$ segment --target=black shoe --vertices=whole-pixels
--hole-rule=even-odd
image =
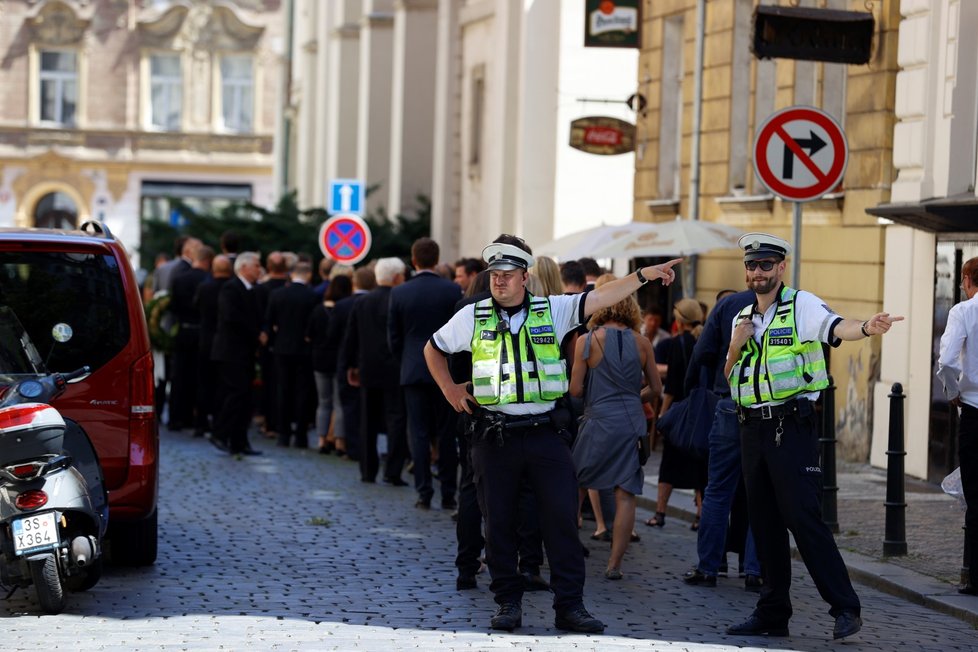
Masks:
[[[978,595],[978,588],[977,588],[970,584],[966,584],[968,585],[963,586],[958,589],[958,594],[971,595]]]
[[[263,452],[252,448],[249,446],[237,452],[239,454],[249,456],[259,456],[263,454]]]
[[[763,585],[761,577],[754,575],[747,575],[745,581],[745,590],[749,592],[759,593]]]
[[[689,585],[711,587],[709,588],[716,587],[717,583],[717,577],[714,575],[708,575],[700,571],[697,567],[684,574],[683,579],[684,582]]]
[[[208,437],[208,441],[216,448],[221,452],[228,453],[229,449],[226,443],[216,437],[212,436]]]
[[[544,591],[551,591],[551,585],[538,573],[533,573],[525,572],[521,574],[523,582],[523,588],[525,592]]]
[[[862,621],[859,615],[851,611],[843,611],[836,619],[833,631],[833,639],[838,639],[850,636],[860,631],[862,625]]]
[[[605,625],[599,620],[593,617],[582,604],[574,607],[557,612],[555,619],[555,627],[560,630],[584,633],[600,633],[604,631]]]
[[[456,500],[453,498],[443,498],[441,502],[442,509],[451,510],[455,510],[458,506]]]
[[[512,631],[516,628],[521,626],[522,622],[522,615],[521,604],[514,602],[508,602],[500,605],[490,622],[491,629],[498,630]]]
[[[766,623],[753,613],[747,620],[742,623],[728,627],[726,633],[730,635],[759,636],[764,636],[785,637],[789,635],[789,631],[786,623],[782,624]]]
[[[430,510],[431,507],[430,500],[418,499],[414,506],[419,509],[426,510]]]
[[[475,576],[465,576],[459,575],[456,580],[456,590],[460,591],[465,590],[470,590],[478,588],[477,582]]]
[[[408,483],[402,479],[398,477],[389,478],[385,476],[384,483],[395,487],[399,487],[408,486]]]

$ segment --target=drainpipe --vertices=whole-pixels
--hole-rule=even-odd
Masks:
[[[286,0],[286,42],[283,60],[281,121],[280,123],[281,143],[279,147],[279,165],[280,175],[279,200],[289,192],[291,150],[292,112],[291,101],[292,55],[294,43],[295,0]]]
[[[689,218],[694,221],[699,220],[700,186],[700,156],[703,90],[703,80],[705,25],[705,6],[706,0],[697,0],[696,17],[696,32],[694,70],[694,88],[691,161],[689,198],[690,204]],[[696,284],[696,277],[697,255],[692,255],[684,266],[687,270],[686,279],[689,283],[684,283],[683,295],[692,298]]]

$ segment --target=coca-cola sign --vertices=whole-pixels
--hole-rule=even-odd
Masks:
[[[602,155],[614,155],[634,151],[634,141],[635,127],[631,123],[612,117],[585,117],[574,120],[571,125],[569,146],[588,153]]]

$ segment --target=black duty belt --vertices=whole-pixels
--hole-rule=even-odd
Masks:
[[[538,427],[539,426],[552,424],[550,411],[541,414],[525,415],[504,415],[503,427],[507,430]]]
[[[797,414],[803,402],[807,404],[811,402],[806,399],[793,399],[784,403],[776,405],[765,405],[755,408],[738,407],[738,418],[741,423],[751,420],[761,420],[782,419],[790,415]]]

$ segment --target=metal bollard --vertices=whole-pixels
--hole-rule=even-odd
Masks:
[[[905,518],[906,503],[905,498],[905,479],[904,472],[906,451],[904,449],[904,394],[900,383],[894,383],[890,394],[889,431],[888,447],[887,480],[885,510],[885,531],[883,545],[883,556],[899,556],[907,554]]]
[[[828,377],[829,385],[823,392],[822,419],[822,435],[819,440],[821,447],[821,463],[823,483],[822,492],[822,515],[823,521],[833,533],[839,533],[837,502],[839,489],[837,485],[836,454],[835,405],[834,397],[836,388],[832,375]]]

